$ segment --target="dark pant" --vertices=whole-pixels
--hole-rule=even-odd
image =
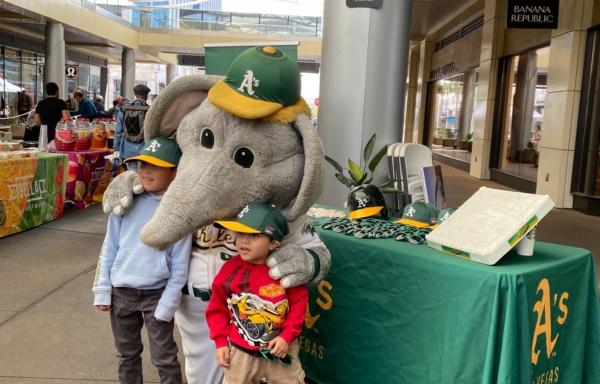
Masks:
[[[158,370],[161,384],[182,384],[182,378],[181,367],[177,357],[178,349],[173,336],[174,326],[174,321],[166,322],[158,322],[153,315],[163,292],[164,288],[153,290],[142,290],[131,288],[112,288],[112,309],[110,313],[111,322],[119,364],[119,381],[123,384],[143,384],[142,365],[141,354],[143,350],[141,330],[144,323],[148,333],[150,346],[151,360]]]

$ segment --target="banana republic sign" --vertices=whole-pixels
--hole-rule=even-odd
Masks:
[[[558,29],[559,5],[559,0],[508,0],[506,28],[542,29]]]

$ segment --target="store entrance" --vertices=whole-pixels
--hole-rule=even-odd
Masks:
[[[500,92],[497,124],[494,126],[495,138],[492,144],[495,157],[491,159],[491,168],[508,176],[517,177],[531,183],[537,183],[539,158],[543,128],[549,53],[549,46],[504,59],[500,63],[502,81]]]
[[[433,91],[430,95],[432,103],[430,128],[431,146],[435,158],[440,161],[466,170],[470,168],[472,149],[472,141],[474,125],[474,116],[478,77],[478,69],[475,69],[447,78],[436,81],[433,86]],[[456,163],[457,160],[464,164]]]

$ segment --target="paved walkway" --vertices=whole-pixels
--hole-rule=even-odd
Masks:
[[[103,214],[100,205],[81,211],[66,211],[62,218],[26,232],[0,239],[0,342],[0,384],[38,384],[115,383],[117,366],[108,316],[92,306],[93,298],[91,290],[97,261],[105,230],[107,216]],[[596,229],[600,227],[600,219],[568,210],[555,210],[539,224],[538,240],[583,247],[600,256],[600,238]],[[482,185],[507,189],[494,183],[473,179],[463,172],[444,166],[443,171],[449,206],[458,206]],[[159,383],[158,377],[146,350],[144,354],[145,383]]]

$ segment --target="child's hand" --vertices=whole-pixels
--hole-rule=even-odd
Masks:
[[[216,359],[219,366],[224,368],[228,368],[229,366],[229,359],[230,355],[229,352],[229,348],[230,347],[227,346],[219,348],[216,351]]]
[[[109,305],[97,305],[98,309],[101,311],[102,311],[106,312],[111,311],[111,306]]]
[[[284,339],[280,337],[275,338],[269,342],[269,348],[272,348],[271,355],[275,356],[279,358],[284,358],[287,354],[289,349],[289,345],[287,343]]]
[[[157,318],[155,318],[157,322],[167,322],[165,321],[160,319],[156,317]]]

